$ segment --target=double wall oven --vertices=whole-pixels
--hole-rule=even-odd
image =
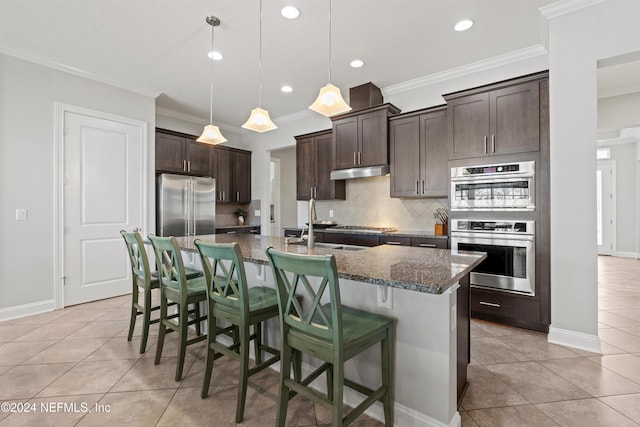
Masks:
[[[497,290],[529,296],[535,296],[535,221],[531,220],[531,214],[535,209],[535,161],[459,167],[451,168],[451,249],[487,252],[488,257],[470,274],[470,284],[474,287]]]

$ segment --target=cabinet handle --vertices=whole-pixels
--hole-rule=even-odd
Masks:
[[[418,245],[421,247],[435,248],[438,247],[434,244],[422,243]]]
[[[314,199],[317,199],[317,187],[314,186],[313,188],[314,192]]]
[[[480,301],[479,304],[482,305],[498,308],[502,307],[501,306],[500,304],[487,302],[483,301]]]
[[[425,191],[425,180],[422,180],[422,192],[424,195]]]
[[[189,161],[191,160],[187,161],[187,171],[190,172],[191,172],[191,161]]]
[[[225,192],[223,191],[221,192],[222,196],[221,201],[224,201],[225,199]]]
[[[240,194],[241,193],[237,192],[237,201],[240,201]]]
[[[227,231],[226,234],[235,234],[238,232],[234,231]]]
[[[401,242],[392,241],[388,241],[386,242],[385,243],[385,244],[394,245],[401,245]]]
[[[353,162],[354,166],[357,165],[356,160],[356,152],[354,152],[353,155]]]
[[[485,134],[484,139],[484,153],[487,154],[488,152],[487,140],[487,136]]]
[[[358,165],[362,164],[361,163],[361,152],[358,152]]]
[[[417,180],[416,183],[416,194],[419,194],[419,180]]]
[[[185,160],[183,160],[183,171],[187,171],[187,165],[186,167],[187,161]]]
[[[491,152],[494,153],[495,153],[495,135],[491,135]]]

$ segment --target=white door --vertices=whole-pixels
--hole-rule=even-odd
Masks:
[[[603,255],[612,255],[614,250],[615,240],[615,171],[613,161],[609,160],[598,160],[596,184],[597,186],[597,236],[598,254]]]
[[[142,126],[107,118],[65,111],[63,144],[64,160],[64,246],[63,254],[64,276],[64,306],[116,296],[131,292],[130,266],[124,242],[119,233],[121,229],[131,230],[144,227],[144,208],[146,196],[143,161],[144,143]]]

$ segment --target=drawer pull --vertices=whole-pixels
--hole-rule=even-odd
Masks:
[[[391,241],[387,241],[386,244],[393,245],[401,245],[401,242]]]
[[[498,308],[502,307],[501,306],[500,304],[487,302],[481,301],[478,303],[481,305],[483,305]]]
[[[227,231],[226,234],[235,234],[238,232],[234,231]]]
[[[435,244],[422,243],[418,245],[421,247],[437,248],[435,247],[437,247],[436,244]]]

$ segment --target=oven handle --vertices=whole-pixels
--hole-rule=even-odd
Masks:
[[[516,182],[529,182],[535,177],[531,175],[524,176],[519,174],[518,176],[506,177],[502,176],[498,178],[485,178],[481,179],[473,178],[451,178],[451,185],[460,184],[494,184]]]
[[[511,234],[507,233],[501,234],[496,234],[484,232],[457,232],[451,231],[451,239],[472,239],[474,243],[483,240],[491,240],[491,244],[499,244],[500,241],[518,241],[533,242],[535,238],[535,235],[525,234]]]

